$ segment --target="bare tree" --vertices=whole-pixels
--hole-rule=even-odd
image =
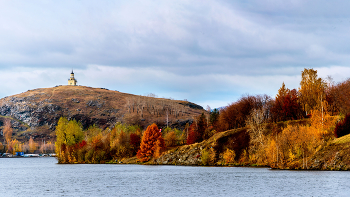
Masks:
[[[246,121],[246,125],[248,128],[248,132],[250,136],[250,146],[249,151],[251,155],[255,154],[257,159],[262,159],[261,157],[263,156],[260,150],[263,150],[265,137],[264,132],[266,128],[265,121],[265,117],[264,110],[262,109],[253,109],[248,117]]]

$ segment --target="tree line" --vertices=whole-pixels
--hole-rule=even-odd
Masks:
[[[281,168],[307,168],[307,162],[320,146],[325,144],[337,137],[341,137],[350,133],[350,103],[348,98],[350,98],[350,79],[339,83],[334,83],[330,77],[323,79],[317,76],[317,70],[309,69],[303,69],[301,76],[300,88],[289,90],[283,82],[281,87],[278,91],[274,99],[266,95],[258,95],[254,96],[248,95],[243,96],[237,101],[220,110],[218,125],[215,129],[219,132],[238,128],[245,127],[249,136],[249,146],[239,154],[234,154],[235,158],[235,162],[264,165]]]
[[[31,136],[27,142],[21,142],[14,138],[13,137],[13,130],[10,119],[5,119],[3,128],[2,132],[4,137],[4,143],[0,142],[0,153],[10,153],[14,155],[17,153],[15,152],[32,153],[38,152],[41,153],[52,153],[55,151],[54,147],[54,143],[51,142],[51,141],[39,143],[34,141],[34,140]]]
[[[297,89],[288,89],[283,82],[274,99],[267,95],[247,95],[243,96],[237,101],[230,104],[220,111],[219,126],[216,130],[223,131],[243,127],[245,126],[245,123],[253,110],[257,110],[261,111],[265,122],[275,122],[291,120],[297,120],[309,117],[312,115],[312,111],[315,110],[327,111],[331,116],[340,115],[344,116],[350,112],[350,102],[348,98],[350,98],[350,79],[336,84],[330,77],[323,79],[318,77],[316,69],[304,69],[301,75],[300,87]]]
[[[154,124],[148,126],[146,130],[142,131],[140,126],[117,124],[112,128],[102,130],[94,125],[84,131],[79,123],[74,120],[69,121],[64,118],[60,119],[56,128],[57,141],[55,145],[58,158],[60,163],[103,163],[135,156],[142,162],[159,157],[165,149],[180,145],[197,143],[212,137],[215,133],[245,127],[249,138],[249,146],[239,153],[228,148],[222,156],[227,164],[235,162],[283,167],[288,166],[307,167],[307,161],[319,146],[336,137],[340,137],[349,133],[350,117],[350,104],[348,100],[350,92],[350,80],[335,84],[330,78],[325,79],[319,78],[315,69],[304,69],[301,74],[300,88],[296,89],[288,89],[283,82],[274,99],[267,95],[246,95],[220,110],[208,108],[208,113],[203,113],[194,119],[192,124],[187,124],[183,130],[166,128],[162,131]],[[128,100],[129,111],[144,114],[143,110],[156,114],[165,110],[167,106],[163,105],[159,112],[150,102]],[[209,154],[204,151],[202,156],[204,161],[210,161],[204,159]],[[178,115],[174,107],[170,112]]]

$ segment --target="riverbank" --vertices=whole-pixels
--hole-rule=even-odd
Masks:
[[[273,169],[290,170],[309,170],[346,171],[350,170],[350,155],[348,154],[350,151],[350,135],[345,136],[330,141],[322,145],[316,150],[314,154],[303,160],[297,160],[291,161],[289,160],[285,162],[281,161],[278,163],[258,163],[250,162],[248,157],[246,159],[244,153],[247,149],[246,144],[242,143],[246,129],[243,128],[219,133],[207,140],[200,143],[198,143],[176,147],[163,153],[159,158],[154,158],[147,162],[143,163],[138,161],[137,157],[122,159],[113,163],[133,164],[156,165],[171,165],[194,166],[202,166],[206,165],[213,166],[234,166],[238,167],[242,166],[263,167],[268,167]],[[223,157],[224,150],[228,148],[234,150],[237,154],[234,162],[230,163],[226,163]],[[203,153],[209,153],[209,157],[204,163],[203,158]]]

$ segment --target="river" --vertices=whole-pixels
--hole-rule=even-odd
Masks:
[[[204,167],[170,166],[123,165],[101,164],[95,165],[89,164],[60,165],[55,158],[0,158],[0,196],[106,196],[250,196],[350,196],[350,172],[314,171],[302,171],[272,170],[267,168],[235,167]]]

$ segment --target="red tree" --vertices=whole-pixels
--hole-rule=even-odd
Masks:
[[[270,99],[267,95],[262,95],[252,96],[248,95],[242,97],[237,101],[233,103],[221,110],[220,109],[219,122],[219,131],[224,131],[237,128],[244,127],[248,116],[249,116],[252,109],[259,109],[267,105],[267,104]]]
[[[141,141],[140,136],[135,133],[131,133],[130,136],[130,145],[132,146],[133,154],[137,153],[136,152],[140,147],[140,143]]]
[[[131,133],[130,136],[130,145],[131,145],[136,148],[138,148],[140,145],[140,140],[141,142],[140,136],[134,133]]]
[[[350,113],[346,115],[345,119],[337,123],[334,131],[335,137],[342,137],[342,136],[350,134]]]
[[[283,94],[281,90],[282,89],[280,89],[273,106],[271,110],[273,118],[276,121],[280,121],[293,120],[298,119],[302,117],[302,110],[300,105],[298,101],[298,93],[296,89],[291,90],[287,89],[283,89]],[[281,87],[284,88],[284,86]]]
[[[197,128],[195,123],[192,123],[189,128],[188,134],[186,142],[188,145],[191,144],[196,143],[198,140],[198,135],[199,135],[197,131]]]
[[[207,123],[206,117],[203,112],[198,118],[197,129],[197,134],[198,134],[197,138],[197,142],[199,142],[203,141],[203,137],[208,126]]]

